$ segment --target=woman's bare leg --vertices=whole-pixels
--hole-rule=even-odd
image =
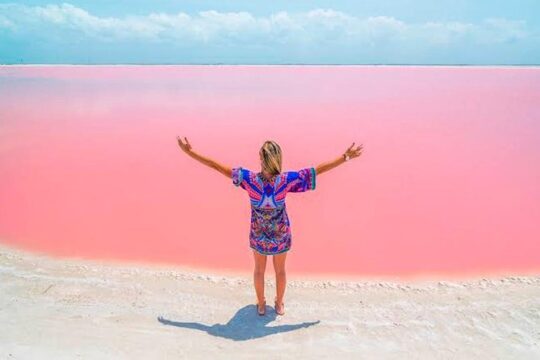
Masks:
[[[254,284],[258,301],[258,304],[262,305],[264,298],[264,277],[266,265],[267,256],[261,254],[254,250],[253,251],[255,263],[254,276]],[[258,310],[262,311],[262,307]]]
[[[285,263],[287,252],[282,253],[274,255],[273,258],[273,264],[275,272],[276,278],[276,294],[278,305],[283,301],[286,285],[286,280]]]

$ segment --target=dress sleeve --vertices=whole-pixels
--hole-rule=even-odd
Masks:
[[[249,175],[250,171],[248,169],[244,169],[244,168],[240,166],[232,169],[232,181],[235,186],[239,186],[245,189],[247,184],[249,180]]]
[[[288,172],[287,177],[287,186],[288,192],[304,192],[310,190],[314,190],[316,186],[316,172],[314,167],[307,167],[309,168],[304,168],[297,171],[292,171]]]

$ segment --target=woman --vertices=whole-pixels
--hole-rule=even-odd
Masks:
[[[257,311],[259,315],[264,315],[266,310],[266,302],[264,294],[264,277],[267,255],[273,255],[273,262],[276,278],[276,287],[275,310],[278,315],[284,315],[284,305],[283,300],[286,284],[285,261],[287,252],[291,247],[291,235],[290,224],[285,205],[286,194],[290,192],[302,192],[315,189],[317,176],[341,164],[350,159],[360,156],[362,149],[362,144],[354,148],[354,142],[342,155],[331,161],[323,163],[315,167],[308,167],[295,171],[282,172],[282,154],[280,146],[274,141],[268,140],[261,147],[259,153],[261,164],[261,172],[254,172],[242,167],[231,168],[195,152],[185,136],[185,143],[177,136],[178,143],[182,150],[195,159],[232,179],[233,184],[246,190],[250,196],[251,210],[250,248],[252,248],[255,262],[254,277],[254,285],[257,297]]]

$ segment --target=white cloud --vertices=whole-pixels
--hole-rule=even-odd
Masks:
[[[9,20],[5,17],[1,15],[0,16],[0,29],[4,28],[7,29],[14,29],[14,24]]]
[[[506,42],[518,40],[526,38],[528,34],[525,21],[513,21],[505,19],[494,18],[490,18],[485,20],[485,28],[481,29],[486,33],[486,40],[489,42],[493,42],[497,43],[502,42]]]
[[[441,22],[407,23],[390,16],[378,16],[362,18],[331,9],[316,9],[303,13],[294,13],[280,12],[265,16],[257,17],[247,12],[233,12],[203,11],[192,15],[185,13],[152,13],[144,16],[102,17],[92,15],[87,11],[67,3],[58,5],[36,6],[28,6],[16,4],[0,4],[0,28],[17,33],[34,33],[45,37],[50,32],[61,32],[68,31],[106,41],[115,41],[121,39],[135,39],[140,40],[203,43],[232,43],[238,45],[251,42],[272,43],[294,43],[317,44],[321,42],[328,41],[353,45],[374,44],[382,40],[403,42],[426,41],[431,44],[446,44],[463,41],[470,41],[474,43],[502,43],[523,39],[530,35],[525,22],[502,19],[487,19],[476,24],[461,22]]]

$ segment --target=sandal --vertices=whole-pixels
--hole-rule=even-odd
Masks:
[[[282,308],[281,312],[278,312],[277,305],[278,305],[277,300],[277,298],[275,298],[275,310],[278,315],[284,315],[285,313],[283,309],[284,308],[284,304],[285,303],[281,302],[281,308]]]
[[[260,316],[264,316],[266,311],[266,300],[264,300],[263,303],[263,310],[261,313],[259,310],[259,305],[258,303],[256,304],[257,310],[258,315]]]

